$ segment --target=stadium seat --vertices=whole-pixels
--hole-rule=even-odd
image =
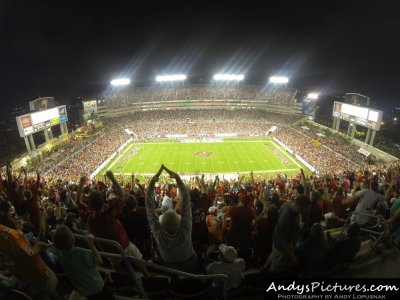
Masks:
[[[150,299],[164,299],[168,296],[169,296],[170,283],[170,279],[167,277],[143,277],[142,280],[141,278],[143,287]]]
[[[179,299],[204,299],[207,293],[206,291],[206,287],[203,281],[189,278],[183,278],[181,279],[176,279],[171,282],[171,286],[170,293],[174,296]]]
[[[0,299],[25,300],[32,300],[32,298],[23,292],[15,289],[10,289],[6,291],[2,291],[1,291],[0,296],[2,296],[2,298]],[[3,292],[5,293],[3,294],[2,292]]]

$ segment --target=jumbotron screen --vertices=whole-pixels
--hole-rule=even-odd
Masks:
[[[19,131],[20,137],[24,137],[29,135],[43,130],[52,126],[57,125],[61,123],[65,123],[68,119],[65,105],[50,109],[33,113],[20,116],[16,117],[17,124]]]
[[[357,106],[341,102],[335,101],[333,108],[333,112],[332,116],[337,118],[357,124],[374,130],[379,131],[382,120],[383,111],[375,110],[365,107]]]

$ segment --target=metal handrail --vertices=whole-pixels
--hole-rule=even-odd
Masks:
[[[127,258],[127,257],[121,245],[117,242],[113,240],[106,239],[100,238],[95,237],[94,240],[100,244],[107,245],[111,246],[118,250],[119,254],[118,254],[103,252],[98,251],[101,255],[109,257],[121,258],[125,265],[131,278],[133,281],[134,285],[138,288],[140,293],[143,297],[148,298],[148,297],[142,285],[138,279],[135,272],[134,271],[132,265]],[[81,240],[85,240],[86,236],[82,235],[74,234],[74,237]],[[91,250],[82,248],[83,249],[88,251],[91,252]]]
[[[228,285],[228,281],[229,277],[225,274],[203,275],[198,275],[184,272],[173,269],[150,262],[131,256],[127,256],[124,251],[121,245],[117,241],[101,238],[94,237],[94,240],[100,244],[112,246],[118,250],[119,254],[111,253],[107,252],[99,251],[100,255],[111,258],[118,258],[122,260],[127,268],[128,272],[132,279],[134,283],[138,288],[143,297],[148,298],[148,296],[143,287],[141,282],[138,278],[132,267],[132,263],[137,264],[141,264],[150,268],[174,275],[193,279],[198,280],[208,280],[217,279],[222,281],[223,285],[223,298],[227,300]],[[87,237],[83,235],[74,234],[74,237],[83,240]],[[85,251],[90,252],[92,251],[90,249],[80,248]]]

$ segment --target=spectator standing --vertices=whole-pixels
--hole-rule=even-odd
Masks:
[[[192,246],[192,218],[190,198],[189,193],[183,182],[178,174],[168,169],[163,164],[150,181],[146,197],[146,208],[147,216],[152,232],[157,243],[158,249],[165,266],[186,272],[195,273],[198,271],[198,258]],[[162,222],[160,224],[154,203],[154,192],[155,184],[159,179],[159,177],[164,169],[176,182],[182,199],[181,214],[180,220],[178,214],[173,210],[166,211],[163,216]]]

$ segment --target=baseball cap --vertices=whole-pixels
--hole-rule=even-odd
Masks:
[[[231,246],[226,246],[228,245],[221,243],[218,248],[221,253],[224,260],[231,263],[235,260],[238,256],[237,252],[235,248]]]

